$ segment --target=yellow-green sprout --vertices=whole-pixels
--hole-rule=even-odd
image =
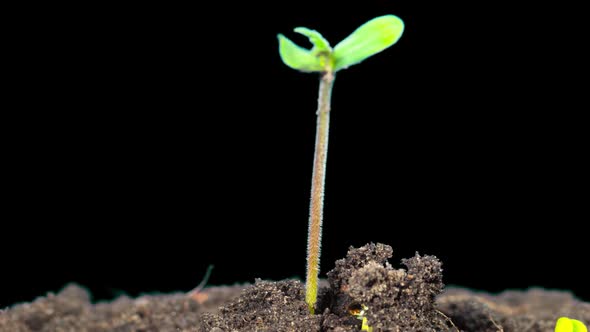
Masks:
[[[283,63],[291,68],[305,72],[317,72],[321,73],[318,103],[315,153],[313,169],[308,236],[306,281],[306,300],[310,313],[314,313],[317,296],[322,221],[326,164],[327,159],[331,93],[336,72],[358,63],[375,54],[380,52],[394,44],[400,37],[404,29],[403,21],[394,15],[385,15],[371,20],[360,27],[332,49],[327,40],[317,31],[301,27],[295,29],[294,31],[308,37],[313,47],[308,49],[298,46],[282,34],[278,34],[279,44],[279,53]],[[363,331],[371,331],[364,317],[363,322]]]
[[[364,305],[362,305],[362,310],[356,315],[358,319],[360,319],[362,322],[361,327],[361,331],[373,332],[371,331],[373,331],[372,327],[368,325],[368,321],[366,317],[365,318],[365,314],[368,309],[369,308]]]
[[[320,72],[324,70],[318,57],[314,55],[311,51],[297,45],[283,35],[279,34],[278,36],[279,40],[279,50],[281,58],[286,65],[294,69],[306,72]]]
[[[404,28],[404,24],[402,20],[396,16],[392,15],[386,15],[374,19],[361,26],[350,35],[334,47],[333,57],[335,62],[334,67],[335,71],[346,68],[352,65],[359,63],[369,57],[382,51],[396,43],[402,35]]]
[[[557,321],[555,328],[555,332],[588,332],[587,328],[586,327],[581,321],[564,317],[560,317]]]
[[[294,69],[306,72],[322,72],[328,69],[335,72],[361,62],[367,58],[382,51],[396,43],[402,35],[405,26],[401,19],[393,15],[386,15],[372,19],[361,26],[350,35],[339,43],[332,49],[329,44],[318,31],[300,27],[293,30],[308,37],[313,45],[311,50],[300,47],[283,35],[279,33],[279,53],[284,63]]]

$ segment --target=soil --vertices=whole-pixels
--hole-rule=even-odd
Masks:
[[[304,285],[298,280],[288,280],[276,282],[257,280],[254,285],[210,287],[195,292],[160,295],[147,295],[134,299],[124,296],[110,302],[92,304],[88,291],[76,285],[68,285],[61,292],[40,298],[30,303],[19,304],[0,312],[0,332],[63,332],[67,331],[86,332],[157,332],[208,332],[261,331],[344,332],[361,331],[362,316],[373,332],[390,331],[469,331],[486,332],[490,331],[521,332],[552,331],[557,317],[566,316],[590,323],[590,303],[581,302],[568,292],[533,289],[526,291],[510,291],[494,295],[457,288],[443,290],[441,262],[435,256],[416,256],[401,261],[406,269],[394,269],[387,260],[393,255],[391,247],[381,244],[371,244],[358,248],[350,248],[346,258],[337,261],[334,269],[328,273],[328,280],[322,283],[315,316],[310,315],[304,300]]]

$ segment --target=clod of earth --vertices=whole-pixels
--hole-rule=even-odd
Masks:
[[[251,288],[247,289],[237,300],[221,308],[217,314],[204,314],[201,332],[210,331],[214,328],[229,331],[361,331],[361,322],[351,312],[362,306],[366,308],[367,324],[375,331],[434,331],[447,330],[450,326],[447,318],[435,309],[435,298],[443,290],[441,262],[433,256],[417,256],[403,261],[408,270],[394,269],[386,260],[392,256],[392,247],[381,244],[370,244],[357,249],[351,247],[346,258],[336,262],[336,266],[328,275],[329,285],[321,288],[318,304],[318,315],[308,315],[303,287],[299,281],[285,281],[274,283],[259,281]]]

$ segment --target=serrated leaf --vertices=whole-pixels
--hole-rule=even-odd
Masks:
[[[294,31],[308,37],[313,46],[312,51],[316,56],[320,53],[330,53],[332,50],[329,43],[320,33],[315,30],[313,30],[303,27],[299,27],[294,29]]]
[[[283,35],[279,33],[278,37],[279,41],[279,51],[282,61],[288,66],[294,69],[306,72],[313,72],[315,71],[320,72],[324,70],[322,63],[318,57],[313,54],[311,50],[308,50],[299,46]]]
[[[385,15],[371,20],[361,26],[350,35],[334,47],[333,55],[335,71],[346,68],[352,65],[359,63],[367,58],[380,52],[396,43],[402,35],[404,28],[404,24],[402,20],[396,16],[392,15]]]

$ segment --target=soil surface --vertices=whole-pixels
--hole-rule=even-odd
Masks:
[[[30,303],[19,304],[0,312],[0,332],[63,332],[67,331],[86,332],[186,332],[190,331],[205,332],[261,331],[342,332],[360,331],[363,317],[373,332],[390,331],[406,332],[411,331],[490,331],[521,332],[552,331],[557,317],[566,316],[590,323],[590,304],[579,301],[567,292],[532,289],[525,291],[509,291],[495,295],[454,288],[443,291],[441,262],[435,257],[418,255],[402,261],[404,269],[396,269],[387,261],[392,255],[391,247],[381,244],[370,244],[360,248],[351,248],[345,258],[336,262],[336,267],[328,273],[328,280],[322,283],[315,315],[309,315],[304,293],[304,286],[300,281],[290,280],[275,282],[257,280],[254,285],[238,286],[208,287],[197,292],[162,295],[147,295],[134,299],[122,297],[110,302],[92,304],[88,292],[79,286],[69,285],[57,294],[49,294]]]

